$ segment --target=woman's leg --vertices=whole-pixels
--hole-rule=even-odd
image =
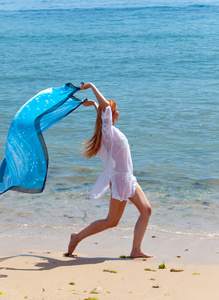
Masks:
[[[153,257],[142,252],[141,247],[142,240],[144,236],[149,220],[151,213],[152,212],[151,207],[146,197],[139,184],[137,182],[136,187],[136,191],[133,197],[130,198],[130,201],[136,206],[140,213],[140,215],[136,223],[134,230],[134,234],[133,245],[131,253],[132,258],[139,257],[144,257],[148,258]]]
[[[71,235],[70,242],[68,248],[68,254],[71,255],[74,251],[79,242],[86,238],[87,237],[113,227],[117,226],[120,220],[125,208],[127,202],[118,200],[111,197],[108,216],[104,219],[101,219],[93,222],[85,228],[78,233],[72,233]]]

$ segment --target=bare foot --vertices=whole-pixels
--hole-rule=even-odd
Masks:
[[[148,255],[144,253],[141,251],[136,252],[132,251],[130,255],[132,258],[151,258],[155,257],[151,255]]]
[[[71,236],[70,241],[68,247],[68,254],[71,255],[72,255],[72,254],[74,251],[77,245],[78,244],[76,240],[77,240],[77,233],[72,233]]]

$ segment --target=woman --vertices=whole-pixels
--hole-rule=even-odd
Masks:
[[[68,249],[68,255],[72,254],[79,242],[87,237],[118,225],[125,208],[128,199],[136,206],[140,214],[135,226],[133,244],[130,255],[132,258],[143,257],[148,258],[153,257],[142,252],[141,247],[142,240],[146,230],[151,213],[151,207],[145,195],[133,174],[133,169],[129,145],[128,141],[122,132],[113,125],[119,120],[119,113],[115,101],[106,99],[92,83],[87,83],[80,86],[81,90],[85,90],[91,88],[99,104],[92,100],[86,100],[82,105],[89,106],[93,105],[97,111],[97,116],[94,134],[85,144],[85,157],[90,158],[98,154],[104,166],[104,170],[99,177],[91,191],[90,199],[101,199],[109,188],[111,189],[111,196],[108,216],[104,219],[95,221],[78,233],[72,233]]]

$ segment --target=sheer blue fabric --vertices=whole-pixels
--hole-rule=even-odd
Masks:
[[[43,137],[42,132],[69,114],[84,102],[73,96],[80,88],[76,87],[70,83],[58,88],[49,88],[40,92],[21,107],[15,116],[10,126],[6,144],[5,156],[0,167],[0,195],[8,190],[13,190],[28,193],[38,193],[42,192],[45,186],[48,168],[48,154],[45,142]]]

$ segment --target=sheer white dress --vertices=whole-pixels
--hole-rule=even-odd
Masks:
[[[98,155],[102,162],[104,167],[103,171],[100,175],[92,189],[90,195],[90,199],[101,199],[105,194],[110,187],[111,182],[111,187],[112,197],[121,201],[126,200],[134,195],[136,187],[136,179],[133,173],[133,167],[130,150],[129,144],[127,139],[123,133],[117,128],[113,125],[112,118],[112,113],[111,108],[109,105],[105,110],[105,112],[102,111],[102,136],[100,149]]]

